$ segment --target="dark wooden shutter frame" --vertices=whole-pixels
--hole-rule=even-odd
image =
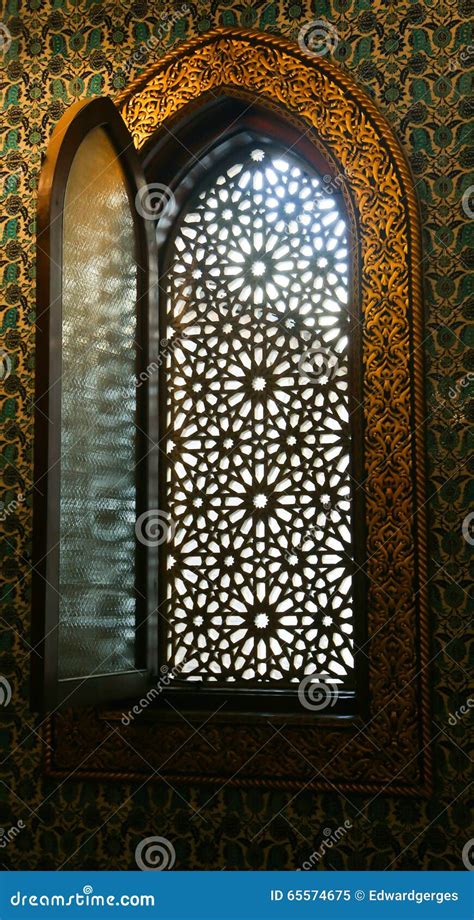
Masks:
[[[135,259],[137,266],[137,331],[140,347],[137,351],[137,375],[148,366],[151,354],[157,347],[156,309],[157,277],[154,255],[154,236],[151,223],[140,216],[134,206],[136,194],[146,183],[130,134],[113,102],[105,97],[77,102],[67,111],[54,130],[42,165],[38,196],[36,357],[33,562],[32,583],[32,708],[47,711],[67,703],[101,702],[137,696],[148,686],[152,662],[154,619],[157,602],[156,549],[137,544],[137,587],[147,599],[138,616],[136,639],[136,670],[64,680],[58,680],[58,617],[60,458],[63,210],[68,176],[76,153],[87,134],[95,128],[103,127],[116,151],[126,178],[135,231]],[[156,414],[150,411],[150,385],[147,381],[138,391],[137,420],[137,457],[146,457],[137,480],[137,512],[156,506],[157,496],[150,493],[150,483],[157,483],[158,449],[150,446],[157,443]]]

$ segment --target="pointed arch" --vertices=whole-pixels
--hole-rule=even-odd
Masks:
[[[248,722],[238,711],[233,724],[224,713],[187,746],[187,726],[178,722],[160,733],[160,753],[170,765],[165,777],[172,780],[333,789],[362,792],[430,793],[431,773],[429,738],[424,456],[423,431],[421,257],[419,220],[414,186],[403,152],[389,125],[366,94],[346,74],[326,58],[307,53],[283,38],[251,31],[221,29],[179,46],[134,82],[116,101],[145,166],[164,132],[184,136],[181,131],[218,111],[219,99],[240,99],[286,118],[323,155],[354,216],[358,249],[356,286],[360,301],[362,335],[363,403],[368,597],[366,613],[367,639],[362,650],[369,660],[369,701],[366,715],[358,720],[330,715],[323,732],[318,724],[300,726],[296,720],[285,727],[286,746],[278,733],[270,731],[266,720]],[[94,775],[141,777],[143,756],[129,759],[126,774],[115,773],[124,752],[115,733],[95,763],[87,762]],[[156,754],[157,728],[152,719],[134,728],[133,744],[151,763]],[[210,764],[208,737],[216,743]],[[108,712],[106,718],[119,720],[121,714]],[[101,716],[96,719],[97,733],[102,734]]]
[[[412,178],[402,150],[387,121],[349,75],[325,57],[306,53],[295,44],[274,35],[224,28],[180,46],[140,77],[117,102],[137,148],[147,157],[163,125],[169,130],[180,124],[186,112],[202,108],[217,96],[239,97],[279,111],[304,128],[306,140],[318,147],[334,168],[335,179],[354,211],[359,243],[359,280],[363,335],[363,384],[368,597],[367,622],[371,661],[370,685],[373,710],[382,712],[379,728],[390,735],[388,700],[400,691],[400,669],[387,684],[385,669],[376,663],[397,659],[404,673],[403,710],[411,713],[400,742],[407,752],[412,751],[422,715],[416,699],[423,695],[423,732],[428,726],[426,668],[418,675],[418,634],[421,647],[421,661],[425,663],[428,655],[426,581],[422,359],[421,243],[418,210]]]

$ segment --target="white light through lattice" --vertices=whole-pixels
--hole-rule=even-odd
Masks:
[[[352,648],[353,613],[351,567],[348,376],[348,270],[347,229],[336,204],[318,178],[274,148],[253,149],[215,176],[183,212],[166,278],[169,328],[187,334],[167,356],[168,433],[173,442],[167,473],[167,506],[175,527],[170,552],[175,562],[168,573],[168,665],[185,662],[179,676],[210,681],[289,684],[311,673],[326,674],[342,682],[353,667]]]

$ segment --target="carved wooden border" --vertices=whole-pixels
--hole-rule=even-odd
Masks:
[[[337,164],[355,204],[360,235],[362,288],[367,529],[368,641],[366,648],[370,661],[370,715],[366,722],[342,728],[255,721],[238,724],[214,720],[199,728],[181,720],[157,724],[157,716],[146,712],[128,726],[120,724],[120,713],[67,712],[55,716],[48,726],[48,770],[55,775],[118,779],[153,777],[171,782],[202,782],[374,792],[430,793],[431,785],[428,691],[428,635],[426,581],[424,440],[423,431],[421,259],[419,219],[413,184],[404,155],[387,122],[349,76],[323,57],[307,54],[295,45],[272,34],[222,29],[180,46],[133,84],[119,100],[122,114],[138,148],[142,147],[158,126],[204,94],[221,89],[251,92],[263,102],[276,103],[305,122]]]

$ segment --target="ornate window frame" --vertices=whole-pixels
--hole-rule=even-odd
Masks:
[[[251,97],[268,108],[274,108],[305,128],[308,140],[318,146],[334,168],[338,183],[354,211],[360,244],[359,271],[363,321],[364,431],[368,600],[366,654],[369,659],[369,715],[346,725],[335,717],[323,731],[320,724],[275,724],[275,719],[226,722],[224,717],[196,727],[194,734],[181,718],[164,723],[157,735],[156,714],[147,711],[125,728],[120,712],[66,711],[48,720],[48,773],[115,779],[142,779],[146,775],[171,782],[196,782],[377,792],[384,791],[418,795],[431,789],[427,669],[429,652],[428,635],[422,365],[421,243],[418,212],[413,183],[404,155],[388,123],[351,79],[325,58],[307,54],[292,43],[270,34],[223,29],[181,45],[136,81],[116,102],[138,150],[144,149],[161,124],[171,124],[189,106],[198,105],[209,93]]]

